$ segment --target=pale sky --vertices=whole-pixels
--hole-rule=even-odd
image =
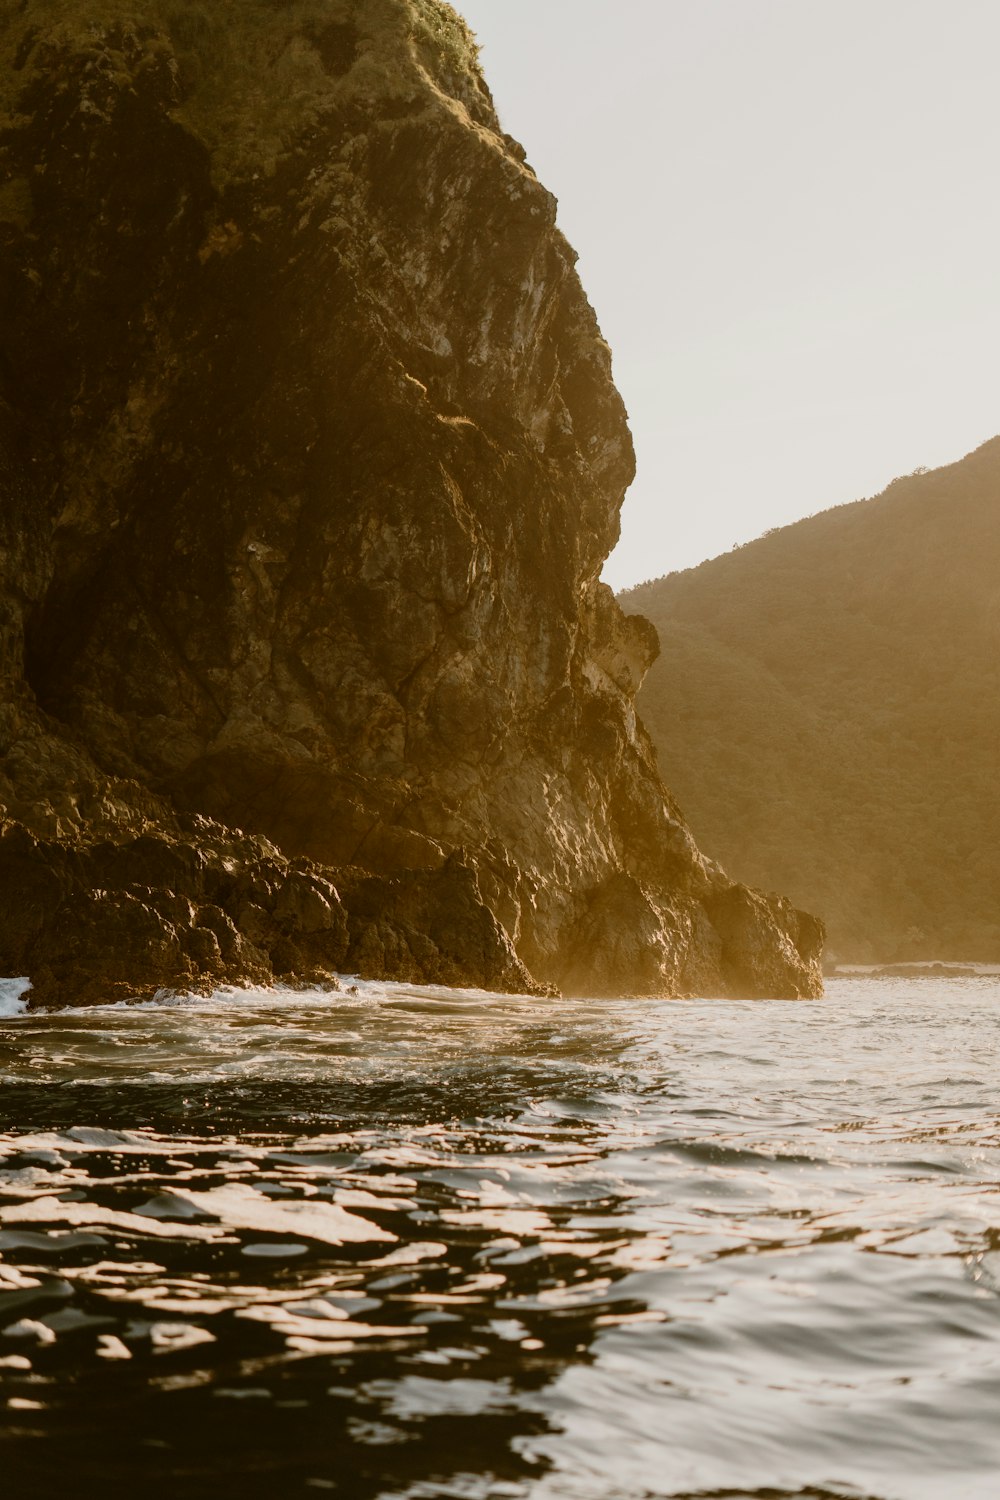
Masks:
[[[456,0],[482,44],[482,62],[505,128],[522,141],[539,176],[560,200],[560,224],[580,255],[580,274],[615,356],[615,378],[629,409],[639,473],[624,505],[621,541],[604,573],[616,588],[692,564],[805,514],[878,492],[896,475],[955,460],[1000,430],[1000,0]]]

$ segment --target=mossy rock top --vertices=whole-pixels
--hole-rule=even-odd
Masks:
[[[29,0],[21,9],[0,17],[0,128],[19,123],[33,79],[73,60],[90,74],[85,106],[99,114],[112,93],[129,88],[138,70],[157,66],[167,71],[173,116],[209,149],[218,186],[271,174],[280,158],[332,108],[367,104],[376,115],[380,99],[418,100],[429,85],[468,109],[480,122],[494,125],[490,96],[479,70],[475,40],[464,21],[444,0],[234,0],[225,6],[198,0]]]

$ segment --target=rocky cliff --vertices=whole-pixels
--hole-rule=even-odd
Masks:
[[[3,645],[0,718],[0,972],[31,974],[37,1002],[342,972],[521,989],[552,986],[591,993],[816,993],[821,928],[786,902],[735,886],[699,853],[660,780],[632,701],[657,644],[647,622],[624,617],[599,578],[634,464],[606,347],[555,222],[555,203],[497,120],[464,23],[439,0],[19,0],[0,16],[0,629]]]

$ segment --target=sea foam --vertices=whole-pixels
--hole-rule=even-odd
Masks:
[[[27,1010],[27,1001],[23,997],[30,987],[30,980],[23,977],[18,978],[0,978],[0,1019],[5,1019],[24,1014]]]

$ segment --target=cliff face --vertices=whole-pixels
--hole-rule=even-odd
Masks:
[[[625,618],[599,579],[634,463],[606,347],[555,222],[555,203],[498,124],[465,26],[438,0],[251,0],[226,8],[184,0],[27,0],[0,18],[0,433],[2,640],[0,877],[12,897],[0,931],[0,967],[34,974],[39,998],[94,997],[117,985],[204,983],[333,969],[508,988],[550,984],[590,993],[815,993],[820,929],[786,903],[737,888],[701,856],[662,785],[632,702],[657,641],[646,621]]]
[[[745,878],[775,884],[825,917],[835,957],[858,962],[937,958],[994,961],[1000,958],[1000,805],[996,793],[1000,719],[1000,439],[995,438],[956,464],[898,479],[880,496],[818,514],[709,562],[629,592],[622,604],[652,617],[664,647],[639,696],[639,707],[659,749],[662,766],[706,848]]]

